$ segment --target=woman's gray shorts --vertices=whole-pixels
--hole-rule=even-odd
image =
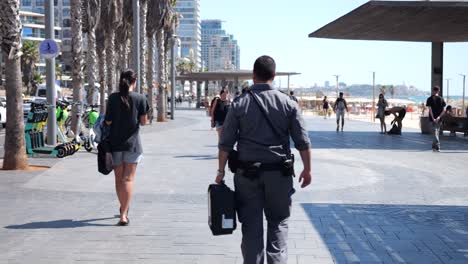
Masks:
[[[113,164],[113,166],[119,166],[123,163],[132,164],[139,163],[141,160],[143,156],[142,153],[125,151],[123,152],[112,152]]]

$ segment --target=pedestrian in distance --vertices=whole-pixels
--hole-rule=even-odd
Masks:
[[[264,213],[267,221],[266,258],[268,264],[287,264],[287,256],[288,221],[290,216],[291,197],[295,191],[293,187],[293,157],[290,151],[289,141],[291,136],[299,152],[304,166],[299,178],[302,189],[311,184],[311,145],[298,104],[294,102],[287,95],[272,87],[276,72],[276,65],[274,59],[268,56],[261,56],[255,61],[253,69],[253,78],[254,84],[248,91],[234,100],[225,120],[223,130],[219,144],[218,162],[219,166],[215,180],[218,185],[224,181],[225,167],[229,153],[233,150],[233,146],[237,143],[239,165],[234,176],[234,181],[237,211],[239,220],[242,225],[242,240],[241,249],[245,264],[264,264],[265,248],[263,220]]]
[[[229,110],[230,104],[229,96],[229,92],[227,88],[223,87],[220,92],[219,97],[215,98],[217,99],[212,102],[211,112],[210,110],[211,121],[212,127],[215,127],[217,131],[218,135],[218,142],[219,142],[221,135],[223,127],[223,124],[226,118],[226,116]]]
[[[402,126],[402,122],[406,114],[406,106],[396,106],[391,108],[386,111],[384,111],[385,115],[388,115],[393,114],[394,118],[391,122],[392,128],[386,133],[388,134],[392,134],[401,135],[403,124]]]
[[[348,109],[346,101],[343,97],[343,92],[341,92],[340,91],[339,96],[336,100],[333,107],[334,111],[336,114],[336,118],[337,126],[336,131],[338,132],[340,128],[339,123],[340,125],[340,118],[341,120],[341,131],[343,131],[344,123],[345,111],[348,112]]]
[[[120,204],[120,219],[117,225],[122,226],[127,226],[130,221],[128,217],[130,202],[133,192],[133,184],[137,166],[141,160],[143,151],[139,132],[140,126],[144,126],[148,120],[147,114],[149,110],[149,105],[144,95],[133,92],[136,82],[136,75],[133,70],[128,69],[122,72],[120,76],[119,87],[119,92],[114,93],[109,96],[106,110],[105,121],[106,125],[110,126],[110,142],[113,161],[113,168],[115,175],[115,184],[117,196]]]
[[[291,90],[289,93],[290,93],[290,98],[297,103],[298,103],[298,99],[297,98],[294,94],[294,91]]]
[[[384,94],[380,93],[382,94],[379,94],[379,100],[377,104],[378,109],[377,112],[376,118],[380,119],[381,134],[386,134],[387,132],[385,120],[385,111],[388,106],[388,102],[387,101],[384,97]]]
[[[326,119],[328,114],[329,108],[329,102],[327,98],[327,96],[324,96],[322,108],[323,110],[324,119]]]
[[[446,104],[443,98],[439,95],[440,89],[438,86],[434,86],[432,90],[432,95],[427,99],[426,104],[428,108],[429,112],[429,118],[432,123],[433,129],[433,136],[432,150],[435,152],[440,152],[440,137],[441,120],[445,113]]]

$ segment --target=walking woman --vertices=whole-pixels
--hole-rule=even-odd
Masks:
[[[218,140],[219,142],[222,131],[222,127],[228,111],[230,106],[229,95],[227,88],[223,88],[220,92],[220,98],[214,101],[214,102],[211,108],[211,121],[214,125],[216,128],[218,135]]]
[[[377,104],[378,108],[376,117],[380,119],[381,130],[381,134],[383,134],[387,133],[385,119],[385,111],[388,106],[388,104],[383,94],[380,94],[379,96],[379,100]]]
[[[323,107],[322,105],[323,111],[324,119],[326,119],[329,112],[328,113],[329,109],[329,103],[326,95],[323,100]]]
[[[130,221],[128,217],[129,206],[133,191],[133,185],[137,164],[141,161],[143,151],[139,131],[139,127],[145,125],[148,120],[147,114],[149,110],[149,106],[146,99],[143,95],[133,92],[136,82],[136,75],[133,70],[129,69],[122,72],[120,76],[119,87],[119,92],[114,93],[109,96],[105,119],[106,124],[110,126],[110,142],[112,153],[115,177],[115,184],[117,195],[120,205],[120,219],[117,225],[122,226],[127,226]]]

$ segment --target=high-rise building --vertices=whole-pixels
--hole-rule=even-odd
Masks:
[[[222,27],[222,20],[203,20],[201,25],[202,29],[202,61],[208,71],[216,71],[240,69],[240,49],[237,42],[232,35],[227,34],[225,30]]]
[[[199,70],[201,67],[201,30],[200,26],[201,22],[200,13],[200,0],[178,0],[176,6],[176,11],[183,16],[180,20],[179,25],[176,34],[180,38],[181,44],[181,57],[191,58]]]

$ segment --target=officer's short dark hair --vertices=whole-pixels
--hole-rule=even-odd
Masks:
[[[269,56],[265,55],[258,58],[257,59],[254,64],[254,68],[253,71],[255,75],[257,80],[262,81],[267,81],[273,79],[275,75],[276,69],[276,64],[273,58]]]
[[[342,96],[344,95],[343,92],[340,92],[339,95]]]
[[[294,95],[294,91],[290,91],[290,94],[291,96]]]

